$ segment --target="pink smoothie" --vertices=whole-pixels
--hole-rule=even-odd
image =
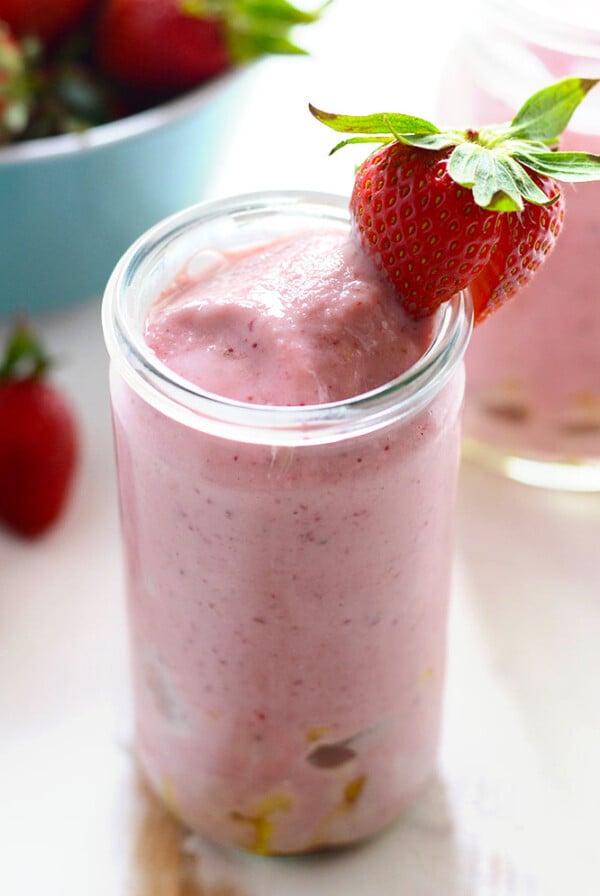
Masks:
[[[278,447],[219,438],[175,420],[150,406],[113,371],[112,388],[128,583],[138,754],[153,787],[184,822],[216,841],[266,854],[300,852],[354,841],[378,831],[401,811],[433,772],[440,724],[452,534],[452,510],[459,449],[459,414],[464,383],[460,364],[447,384],[414,414],[369,433],[328,443]],[[306,232],[249,250],[214,252],[184,269],[156,300],[146,319],[146,344],[173,371],[209,391],[250,404],[301,405],[335,401],[373,389],[409,369],[430,345],[438,321],[408,322],[393,293],[343,231],[326,232]]]
[[[383,282],[356,244],[344,233],[298,234],[293,241],[278,241],[257,251],[207,253],[206,267],[200,280],[184,270],[151,309],[146,326],[146,340],[157,356],[173,370],[193,383],[223,396],[256,404],[283,405],[321,404],[364,393],[399,376],[419,359],[431,341],[435,323],[415,323],[405,316],[391,286]]]
[[[555,462],[600,461],[600,282],[597,259],[600,249],[600,183],[564,185],[566,212],[564,228],[553,252],[530,285],[489,323],[476,329],[467,356],[467,382],[464,429],[466,437],[510,455]],[[515,111],[499,98],[510,78],[499,73],[493,89],[484,90],[474,73],[460,67],[457,56],[455,77],[446,79],[440,107],[448,119],[482,123],[510,120]],[[521,47],[515,66],[526,57],[540,84],[523,83],[523,100],[528,90],[567,76],[600,70],[600,60],[580,59],[559,51],[552,51],[531,41]],[[600,99],[596,87],[582,104],[583,123],[596,131],[584,133],[569,130],[561,140],[561,150],[578,149],[600,154]]]

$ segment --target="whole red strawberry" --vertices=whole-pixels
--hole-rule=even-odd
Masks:
[[[357,173],[350,203],[356,233],[362,246],[397,289],[406,311],[414,317],[427,316],[469,283],[485,266],[499,237],[500,218],[496,212],[484,210],[477,206],[470,191],[458,185],[449,177],[447,169],[449,150],[432,152],[395,142],[378,150],[367,159]]]
[[[415,318],[429,315],[461,289],[470,288],[473,300],[475,324],[481,322],[529,281],[557,240],[564,216],[564,202],[556,179],[570,182],[600,179],[600,157],[587,153],[552,151],[575,109],[597,81],[570,77],[531,96],[509,124],[466,130],[441,130],[426,120],[393,112],[355,117],[326,113],[311,107],[311,111],[321,122],[340,132],[357,135],[342,141],[333,151],[349,143],[377,142],[384,144],[359,167],[350,202],[354,229],[364,252],[394,285],[405,310]]]
[[[96,0],[0,0],[0,19],[7,23],[17,36],[37,36],[42,42],[51,41],[60,36],[79,22],[82,18],[86,11]]]
[[[140,88],[170,92],[191,88],[239,63],[267,53],[302,53],[287,37],[291,26],[314,21],[320,13],[308,13],[295,8],[286,0],[270,0],[266,5],[252,0],[187,0],[105,0],[97,25],[96,54],[100,66],[106,73],[128,85]]]
[[[44,532],[57,520],[65,505],[73,479],[78,452],[78,439],[72,410],[59,390],[45,378],[48,361],[28,328],[18,327],[9,344],[4,364],[0,369],[0,522],[23,536],[36,536]]]

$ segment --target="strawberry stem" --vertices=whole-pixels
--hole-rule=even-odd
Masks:
[[[45,352],[41,343],[27,324],[21,322],[17,324],[8,340],[3,361],[0,367],[0,380],[21,380],[34,378],[42,376],[51,366],[51,360]]]

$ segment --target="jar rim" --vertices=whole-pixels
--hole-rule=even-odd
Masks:
[[[183,424],[210,434],[258,444],[282,445],[321,444],[376,430],[395,422],[424,408],[447,382],[464,355],[472,329],[472,311],[469,294],[460,292],[440,310],[438,330],[431,343],[419,360],[398,377],[365,393],[330,403],[288,406],[252,404],[228,398],[200,388],[174,372],[155,355],[133,325],[127,309],[127,299],[138,292],[144,264],[158,253],[166,241],[212,219],[234,215],[249,218],[263,214],[311,217],[349,225],[348,199],[334,194],[302,191],[265,191],[198,203],[163,220],[140,237],[121,258],[108,281],[102,304],[102,320],[106,345],[112,361],[123,378],[134,391],[157,410]]]

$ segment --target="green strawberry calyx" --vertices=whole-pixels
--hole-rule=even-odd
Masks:
[[[291,40],[290,31],[295,26],[313,23],[319,19],[332,0],[328,0],[312,11],[302,10],[286,0],[181,0],[181,10],[192,17],[214,19],[222,24],[232,62],[240,64],[267,54],[305,55],[306,51]]]
[[[4,357],[0,363],[0,382],[30,379],[42,377],[52,365],[52,361],[46,353],[41,343],[27,324],[20,322],[15,327],[7,342]]]
[[[453,148],[448,160],[447,171],[451,179],[461,186],[471,189],[476,203],[484,209],[496,211],[521,211],[525,201],[540,206],[552,204],[557,197],[548,197],[531,176],[530,171],[561,181],[576,182],[600,180],[600,156],[585,152],[562,152],[557,150],[558,141],[576,109],[592,87],[600,80],[571,77],[560,81],[533,94],[523,105],[510,123],[482,127],[476,130],[441,129],[425,119],[398,113],[380,113],[363,116],[341,115],[325,112],[309,104],[310,112],[322,123],[336,131],[354,135],[338,143],[330,153],[352,143],[377,143],[381,145],[396,142],[435,151]]]

